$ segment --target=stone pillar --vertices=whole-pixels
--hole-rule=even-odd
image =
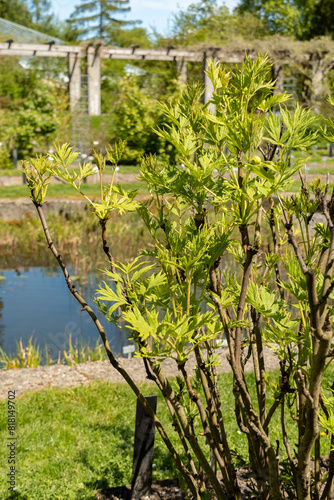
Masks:
[[[186,84],[187,82],[187,61],[183,58],[179,58],[181,59],[176,59],[175,63],[177,72],[178,72],[179,80],[181,83]]]
[[[80,59],[78,54],[74,53],[69,53],[68,58],[69,80],[69,84],[70,106],[72,113],[75,108],[75,106],[78,102],[80,98],[81,92],[81,78]]]
[[[210,58],[213,60],[213,64],[214,64],[218,61],[215,57],[210,57],[208,54],[204,53],[203,64],[203,80],[204,86],[203,103],[205,104],[209,101],[211,100],[213,92],[213,85],[211,81],[207,75],[206,72],[208,68],[208,61]],[[213,113],[215,113],[215,106],[214,104],[210,104],[207,109]]]
[[[96,116],[101,114],[101,70],[100,57],[98,48],[94,47],[88,47],[87,52],[87,64],[88,86],[88,111],[90,116]]]

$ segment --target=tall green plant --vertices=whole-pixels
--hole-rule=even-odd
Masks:
[[[42,209],[50,174],[56,174],[80,191],[83,178],[92,173],[91,165],[84,165],[79,174],[69,168],[77,156],[67,145],[58,148],[51,163],[43,157],[25,164],[26,178],[50,248],[62,269],[70,291],[91,317],[101,336],[111,363],[122,375],[150,414],[193,498],[242,499],[240,485],[229,437],[225,431],[226,411],[221,406],[216,372],[221,356],[217,340],[224,336],[228,346],[228,358],[233,375],[234,415],[240,430],[248,440],[250,466],[256,489],[255,498],[281,500],[288,497],[303,500],[333,498],[334,454],[331,450],[328,477],[321,477],[321,424],[331,433],[332,406],[330,396],[322,386],[323,376],[333,356],[331,347],[334,288],[334,196],[327,202],[328,186],[316,181],[308,188],[303,178],[301,191],[293,197],[285,197],[292,175],[304,165],[302,161],[291,163],[290,149],[306,149],[317,141],[317,132],[309,132],[314,118],[309,111],[296,106],[293,113],[284,108],[288,95],[273,93],[274,83],[269,80],[270,68],[267,58],[262,56],[252,63],[247,57],[242,66],[233,73],[227,73],[219,66],[210,64],[208,72],[214,87],[213,98],[216,114],[201,104],[202,87],[186,88],[175,106],[163,108],[168,126],[156,130],[157,134],[176,148],[182,164],[162,162],[151,156],[142,161],[140,179],[148,185],[151,198],[141,203],[119,186],[103,186],[102,179],[105,161],[99,154],[95,155],[101,178],[101,199],[96,203],[86,197],[100,222],[103,248],[110,264],[106,273],[110,281],[99,285],[96,302],[108,321],[118,325],[121,318],[144,363],[148,377],[156,383],[164,397],[183,450],[182,455],[174,448],[160,422],[145,401],[139,389],[112,354],[102,326],[95,314],[78,292],[61,257],[53,244]],[[107,223],[114,211],[121,213],[132,210],[139,212],[152,238],[152,244],[130,263],[115,263],[107,240]],[[266,375],[265,347],[275,351],[281,369],[275,383]],[[165,358],[175,362],[179,372],[176,386],[165,376],[162,362]],[[115,168],[125,146],[121,143],[106,154]],[[245,375],[245,365],[252,364],[256,389],[255,400]],[[288,432],[293,426],[299,438],[290,442]],[[322,213],[322,222],[311,225],[317,211]],[[278,424],[280,428],[280,440],[272,439]],[[261,241],[266,231],[270,236],[270,242]],[[232,273],[231,258],[239,268]],[[195,362],[195,379],[190,376]],[[207,444],[213,459],[207,458]]]

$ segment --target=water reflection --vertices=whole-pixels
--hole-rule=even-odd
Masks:
[[[5,279],[0,280],[0,344],[5,353],[12,354],[16,353],[16,344],[21,338],[26,348],[31,335],[44,354],[46,345],[50,351],[50,355],[53,360],[58,360],[59,351],[68,350],[70,334],[72,340],[72,344],[89,343],[93,348],[100,337],[88,314],[80,310],[80,306],[69,291],[61,271],[56,267],[38,267],[28,266],[9,270],[0,271],[0,273]],[[83,278],[72,276],[79,291],[95,311],[104,327],[113,352],[117,355],[122,354],[124,346],[128,344],[127,335],[124,331],[107,322],[103,316],[99,313],[93,301],[94,294],[99,282],[103,278],[100,274],[86,273]],[[235,279],[240,279],[240,270],[233,259],[228,254],[224,259],[222,267],[227,271],[236,273]]]
[[[99,335],[87,313],[81,311],[76,301],[67,288],[62,273],[51,268],[29,267],[18,270],[8,270],[0,272],[4,278],[0,282],[1,337],[1,346],[6,353],[14,353],[16,349],[16,341],[22,338],[23,345],[26,346],[31,335],[38,345],[44,350],[47,344],[52,359],[58,359],[58,352],[68,348],[68,342],[70,333],[73,345],[81,340],[94,346],[99,339]],[[93,303],[94,292],[97,287],[97,281],[95,275],[88,275],[84,283],[76,282],[77,287],[81,290],[85,298],[97,314],[105,328],[110,343],[115,353],[120,353],[123,345],[127,343],[125,336],[113,325],[106,322]]]

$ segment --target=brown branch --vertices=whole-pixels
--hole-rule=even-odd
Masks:
[[[292,370],[291,354],[289,350],[290,364],[287,370],[285,368],[285,362],[281,361],[280,364],[281,377],[280,382],[280,393],[278,397],[274,402],[270,408],[267,416],[263,425],[265,431],[267,431],[272,417],[277,409],[282,402],[283,405],[285,395],[288,393],[294,392],[290,386],[289,380]]]
[[[284,224],[285,227],[287,231],[288,239],[289,242],[292,246],[295,252],[295,254],[299,263],[303,273],[306,275],[308,271],[308,269],[300,250],[299,246],[294,235],[292,228],[292,223],[290,220],[289,222]]]
[[[306,386],[305,380],[302,373],[300,369],[296,371],[296,376],[298,380],[298,382],[302,390],[302,392],[305,397],[310,403],[312,407],[314,406],[314,402],[313,398],[308,390]]]
[[[170,400],[164,392],[163,388],[155,374],[151,370],[147,358],[143,358],[144,360],[145,367],[147,374],[147,378],[154,381],[163,395],[172,418],[173,422],[173,426],[177,433],[179,437],[185,451],[192,473],[197,479],[198,473],[183,433],[176,417],[174,409]]]
[[[223,459],[218,448],[219,444],[219,435],[218,438],[218,443],[216,443],[210,430],[208,424],[206,417],[206,414],[201,401],[199,397],[192,388],[190,380],[185,368],[184,364],[179,364],[178,367],[181,372],[186,383],[186,385],[190,399],[195,403],[198,409],[201,422],[203,429],[204,434],[206,437],[210,447],[213,452],[216,459],[222,472],[224,479],[229,486],[230,482],[230,478],[228,476],[226,467]]]
[[[110,264],[111,272],[115,272],[116,270],[114,264],[115,260],[110,251],[109,247],[107,243],[106,234],[106,224],[107,220],[103,218],[100,222],[102,232],[101,237],[102,235],[103,250],[107,257]]]
[[[318,434],[315,440],[314,449],[314,500],[320,500],[320,488],[321,484],[320,477],[320,451],[321,453],[320,444],[320,434],[318,431]]]
[[[192,425],[187,418],[184,411],[177,398],[168,380],[165,376],[161,368],[160,364],[152,364],[152,360],[150,358],[149,360],[151,368],[158,379],[165,393],[170,400],[176,413],[178,419],[182,430],[194,453],[198,459],[209,479],[217,495],[218,499],[227,500],[225,493],[219,481],[213,471],[199,444]]]
[[[327,338],[327,335],[323,332],[322,328],[324,320],[320,318],[321,310],[319,312],[319,305],[316,288],[316,275],[314,269],[308,268],[303,258],[297,242],[292,229],[292,223],[290,222],[285,224],[288,236],[288,241],[292,246],[303,273],[305,275],[308,293],[309,304],[310,308],[311,329],[315,335],[319,340]],[[334,250],[334,237],[333,239],[333,252]]]
[[[281,427],[282,431],[283,441],[287,454],[291,469],[294,483],[295,485],[296,490],[297,488],[297,472],[294,460],[292,456],[290,445],[288,439],[288,435],[286,431],[285,422],[285,402],[284,397],[283,397],[281,405]]]
[[[334,489],[333,485],[334,481],[334,433],[331,436],[331,449],[329,457],[328,477],[326,483],[326,484],[321,497],[321,500],[333,500],[334,496]],[[324,403],[320,393],[320,403],[327,418],[329,418],[329,413]],[[334,381],[331,387],[332,394],[334,391]]]
[[[238,169],[238,182],[239,188],[241,188],[243,183],[242,163],[242,151],[239,150],[237,153]]]
[[[253,329],[250,338],[250,342],[252,347],[253,359],[254,372],[256,381],[256,387],[258,403],[260,415],[260,422],[263,427],[266,419],[266,392],[265,369],[262,338],[260,327],[259,328],[260,315],[256,313],[256,311],[252,306],[251,310],[251,314],[253,323]]]
[[[241,432],[242,432],[247,435],[250,435],[250,431],[249,430],[244,424],[242,420],[240,405],[238,398],[235,398],[235,414],[238,426]]]
[[[236,350],[233,345],[237,342],[233,338],[227,326],[227,321],[226,314],[221,305],[217,296],[212,299],[217,306],[218,312],[223,325],[224,331],[228,342],[230,354],[230,362],[234,377],[234,382],[233,391],[235,395],[236,416],[239,427],[242,432],[246,433],[249,440],[249,443],[257,457],[258,463],[263,463],[263,458],[265,457],[266,466],[269,470],[269,480],[273,494],[273,499],[281,499],[280,489],[280,485],[277,459],[269,438],[261,425],[259,417],[254,410],[251,399],[240,365],[240,357],[237,361],[236,354]],[[248,265],[247,271],[249,274],[248,279],[249,281],[251,265]],[[242,420],[242,415],[245,419],[245,425]],[[251,256],[249,264],[253,261]],[[253,254],[254,249],[250,249]],[[245,287],[244,293],[247,292]]]
[[[241,322],[243,315],[246,299],[246,295],[252,271],[252,261],[255,254],[256,256],[257,250],[251,247],[248,247],[245,259],[244,270],[242,281],[241,290],[238,304],[237,309],[237,315],[236,320]],[[235,346],[234,348],[235,354],[234,354],[239,371],[241,368],[241,329],[239,325],[236,329],[235,338]]]
[[[271,196],[270,199],[271,203],[270,210],[269,224],[273,240],[274,249],[274,253],[275,255],[279,255],[279,247],[278,245],[276,229],[274,213],[274,202]],[[279,262],[278,261],[275,265],[276,284],[279,290],[280,296],[284,301],[284,290],[280,284],[281,280],[281,275]]]
[[[326,292],[321,298],[318,302],[317,307],[318,305],[318,309],[319,308],[326,302],[329,297],[329,295],[333,292],[334,288],[334,279],[330,284]]]
[[[226,433],[222,416],[220,402],[218,395],[217,388],[213,385],[210,374],[204,363],[199,347],[197,346],[195,350],[196,359],[202,385],[207,403],[207,414],[211,432],[215,443],[219,451],[223,458],[226,470],[222,470],[226,488],[228,494],[232,495],[239,494],[239,488],[230,450],[226,437]]]

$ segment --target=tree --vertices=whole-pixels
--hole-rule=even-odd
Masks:
[[[43,23],[46,17],[48,18],[53,16],[49,13],[51,8],[51,4],[50,0],[26,0],[27,6],[32,17],[33,22],[37,25]]]
[[[264,24],[271,34],[277,33],[290,36],[292,38],[302,40],[308,40],[314,37],[333,34],[333,12],[331,0],[288,0],[281,2],[278,0],[241,0],[236,8],[236,12],[243,13],[250,12],[259,18]]]
[[[48,34],[61,38],[65,30],[66,24],[55,19],[51,11],[51,7],[52,5],[50,0],[26,0],[26,4],[31,15],[32,23],[32,27],[37,30],[43,33]]]
[[[333,38],[334,34],[334,20],[333,3],[329,0],[319,0],[315,5],[309,31],[309,37],[311,38],[325,35]]]
[[[57,131],[57,118],[59,118],[59,112],[57,98],[61,96],[64,100],[64,96],[55,92],[44,86],[40,86],[40,88],[34,90],[28,95],[18,113],[17,127],[15,133],[15,141],[21,158],[25,158],[27,155],[31,155],[34,148],[40,147],[41,143],[50,144],[55,139],[55,135]],[[65,127],[65,122],[61,124]],[[66,107],[66,99],[64,102]]]
[[[136,26],[128,28],[117,29],[110,31],[109,36],[108,43],[114,46],[121,47],[128,47],[138,45],[142,48],[149,48],[153,45],[151,41],[145,28]]]
[[[163,138],[158,136],[154,130],[165,122],[166,118],[159,103],[154,99],[151,88],[140,88],[139,83],[141,78],[125,77],[119,83],[119,92],[115,99],[114,106],[115,111],[110,115],[110,129],[111,143],[121,139],[127,142],[123,153],[122,160],[125,164],[132,163],[140,163],[140,159],[145,155],[154,154],[161,158],[167,158],[171,161],[175,161],[176,152],[174,147]],[[167,95],[174,98],[179,89],[175,82],[165,89],[165,100]]]
[[[216,368],[221,355],[217,341],[225,338],[233,378],[234,416],[237,427],[249,444],[247,462],[251,470],[252,495],[260,500],[332,498],[334,451],[330,451],[328,468],[330,473],[321,477],[321,451],[329,452],[334,443],[333,434],[321,441],[321,424],[324,434],[333,432],[333,360],[334,284],[334,199],[326,201],[329,186],[316,181],[308,187],[303,177],[300,191],[291,198],[284,196],[291,183],[291,176],[305,165],[302,160],[293,163],[289,150],[310,148],[317,140],[317,132],[309,132],[315,117],[297,104],[293,113],[283,107],[288,98],[285,94],[273,94],[274,84],[269,79],[271,69],[266,58],[262,57],[252,63],[248,58],[233,74],[210,64],[208,72],[214,88],[215,115],[201,104],[202,86],[187,87],[176,104],[162,106],[170,125],[156,129],[159,136],[173,144],[180,156],[182,164],[159,161],[154,155],[143,159],[140,178],[147,186],[150,196],[143,202],[135,199],[136,194],[112,183],[102,186],[106,159],[96,151],[95,160],[101,179],[100,200],[94,202],[80,189],[84,179],[95,172],[90,164],[84,164],[79,171],[71,169],[79,154],[67,145],[57,147],[52,159],[40,157],[24,163],[29,188],[45,234],[47,245],[60,265],[69,290],[94,323],[102,339],[112,366],[122,375],[153,420],[193,500],[214,497],[220,500],[242,499],[235,460],[238,450],[232,450],[225,424],[232,413],[221,406]],[[101,228],[101,242],[108,261],[104,282],[100,285],[95,302],[108,321],[118,325],[120,320],[142,359],[149,379],[155,382],[164,397],[179,444],[175,447],[158,417],[149,406],[139,388],[112,353],[102,325],[91,308],[80,294],[52,240],[43,211],[49,179],[56,174],[83,195],[96,214]],[[135,210],[140,214],[151,237],[151,245],[129,263],[114,262],[106,226],[114,211],[121,214]],[[279,374],[266,372],[265,347],[273,350],[279,362]],[[122,141],[105,153],[115,170],[126,145]],[[175,382],[166,378],[162,363],[166,359],[176,364],[180,373]],[[310,223],[318,209],[325,218],[312,229]],[[251,363],[254,377],[248,377],[244,367]],[[328,369],[331,380],[327,386],[324,377]],[[272,114],[272,106],[279,106],[279,113]],[[233,259],[234,265],[228,265],[227,255]],[[194,363],[196,367],[194,378],[190,376]],[[268,241],[262,241],[265,233],[270,235]],[[326,139],[334,140],[328,131]]]
[[[31,14],[24,0],[0,0],[0,17],[24,26],[31,27],[33,23]]]
[[[11,151],[14,147],[18,148],[20,158],[24,158],[27,154],[31,154],[35,150],[45,150],[46,143],[65,138],[68,124],[67,107],[68,107],[67,88],[63,86],[54,78],[50,78],[52,71],[47,72],[44,67],[42,71],[32,67],[28,70],[23,68],[14,57],[5,57],[0,60],[0,102],[1,112],[0,117],[1,125],[0,129],[1,155],[1,168],[12,166],[10,162]],[[45,81],[48,76],[50,81]],[[40,78],[42,73],[44,80]]]
[[[241,36],[246,39],[251,38],[262,38],[266,33],[263,23],[254,15],[248,12],[241,15],[235,14],[231,14],[225,5],[218,5],[217,0],[206,0],[199,2],[190,4],[187,8],[174,16],[174,23],[172,29],[172,33],[173,41],[182,46],[202,42],[206,42],[220,44],[224,43],[233,36]]]
[[[90,38],[97,38],[108,41],[114,30],[118,31],[121,26],[135,23],[132,21],[127,21],[116,19],[115,15],[119,13],[130,12],[129,0],[93,0],[89,1],[85,0],[80,0],[82,1],[81,5],[76,6],[74,11],[69,20],[70,23],[78,29],[81,37]]]

